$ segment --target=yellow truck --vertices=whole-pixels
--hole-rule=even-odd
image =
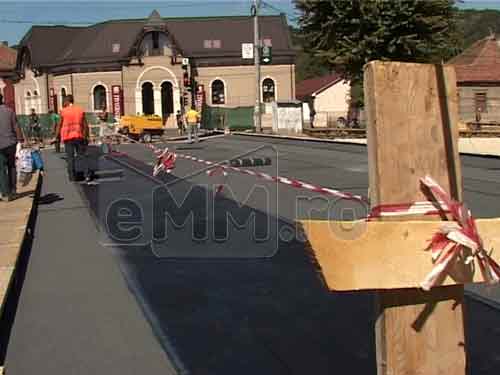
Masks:
[[[121,134],[126,135],[133,139],[142,141],[146,143],[151,142],[154,136],[162,136],[164,133],[164,125],[161,117],[154,115],[150,115],[146,116],[125,116],[121,117],[117,130]]]

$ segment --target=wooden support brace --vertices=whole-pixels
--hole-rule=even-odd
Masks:
[[[458,98],[454,67],[418,64],[372,62],[365,67],[365,94],[368,130],[369,175],[372,207],[383,204],[414,202],[428,200],[421,190],[419,178],[429,175],[456,198],[461,198],[462,185],[461,171],[458,151]],[[383,291],[378,294],[378,314],[376,331],[378,375],[421,374],[431,375],[446,374],[464,375],[466,371],[466,360],[463,309],[463,285],[435,288],[429,293],[418,289]]]
[[[340,290],[377,289],[378,316],[376,329],[378,375],[408,375],[412,374],[439,375],[464,375],[466,371],[466,359],[463,311],[463,287],[460,283],[478,280],[478,272],[465,266],[450,273],[444,281],[444,285],[425,292],[417,286],[432,268],[431,255],[424,251],[431,237],[442,223],[430,221],[450,219],[445,217],[424,217],[416,215],[411,217],[386,219],[382,222],[367,223],[356,240],[348,241],[331,238],[330,223],[304,222],[303,227],[329,287]],[[453,67],[389,62],[370,62],[365,68],[365,106],[367,117],[370,195],[371,206],[412,203],[429,200],[420,187],[420,179],[428,174],[457,200],[461,200],[462,188],[460,163],[457,149],[458,129],[456,76]],[[500,238],[495,229],[499,220],[481,220],[478,224],[486,242],[500,250]]]

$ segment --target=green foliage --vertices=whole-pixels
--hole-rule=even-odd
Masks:
[[[472,10],[462,10],[458,12],[458,17],[457,27],[460,33],[461,37],[460,47],[466,48],[475,42],[493,33],[500,33],[500,11],[496,10]]]
[[[329,73],[331,69],[326,59],[318,56],[315,56],[313,52],[307,48],[306,40],[300,30],[290,26],[290,30],[292,41],[296,51],[296,81],[300,82],[307,79],[323,76]]]
[[[354,83],[362,81],[363,65],[373,60],[389,60],[419,62],[437,62],[447,59],[456,54],[459,38],[456,27],[456,11],[453,0],[348,0],[338,1],[296,0],[296,7],[301,12],[300,22],[302,37],[306,44],[305,49],[310,50],[314,55],[327,62],[330,68],[342,73]]]

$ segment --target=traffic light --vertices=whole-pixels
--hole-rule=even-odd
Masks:
[[[182,103],[183,107],[188,107],[189,105],[189,97],[187,92],[184,92],[183,95],[182,99]]]
[[[265,65],[273,63],[272,62],[272,47],[270,46],[262,46],[260,50],[260,60],[261,64]]]

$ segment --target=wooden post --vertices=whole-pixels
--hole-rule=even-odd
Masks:
[[[433,177],[441,186],[457,198],[461,195],[461,174],[457,148],[458,132],[456,76],[453,67],[387,62],[370,62],[365,68],[365,106],[367,115],[370,194],[372,206],[415,202],[429,200],[422,193],[418,180],[426,175]],[[378,375],[403,375],[417,374],[434,375],[443,374],[464,375],[466,371],[466,360],[463,309],[463,285],[433,288],[430,293],[414,288],[382,291],[378,293],[378,315],[376,328]],[[414,215],[413,220],[423,219]]]

